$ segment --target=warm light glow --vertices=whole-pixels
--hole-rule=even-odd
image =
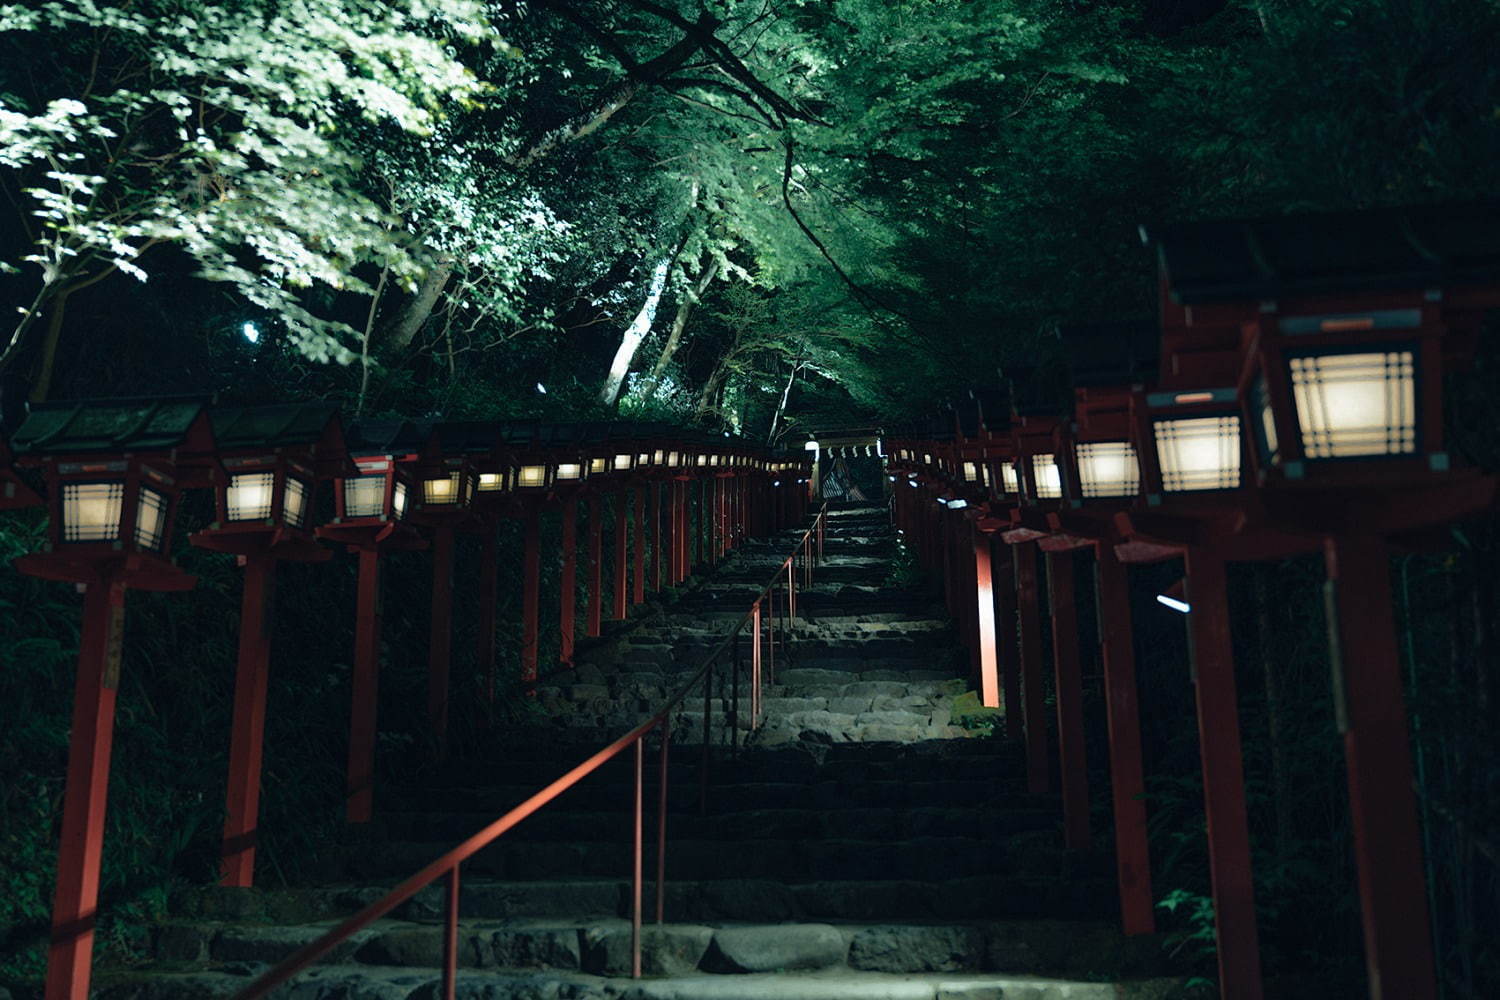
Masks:
[[[1139,490],[1139,466],[1134,447],[1128,442],[1090,442],[1077,444],[1076,450],[1081,493],[1084,498],[1135,495]]]
[[[963,462],[963,475],[965,480],[969,482],[973,482],[977,481],[979,477],[977,463],[970,461]]]
[[[68,483],[63,485],[63,524],[65,541],[109,541],[118,537],[122,512],[123,482],[107,483]]]
[[[384,472],[375,474],[344,479],[344,517],[351,518],[378,517],[384,514],[385,487],[386,479]]]
[[[399,481],[394,484],[393,505],[395,518],[400,519],[404,518],[407,507],[407,487],[405,483]]]
[[[583,470],[581,463],[561,463],[557,466],[556,477],[558,480],[569,481],[576,481],[582,478]]]
[[[1190,613],[1190,603],[1162,594],[1156,595],[1156,600],[1163,605],[1176,611],[1183,613]]]
[[[524,465],[519,469],[518,486],[523,487],[540,487],[546,484],[546,467],[542,465]]]
[[[590,459],[590,475],[604,474],[608,469],[608,460],[604,458],[600,457]]]
[[[670,451],[668,458],[668,465],[671,467],[678,467],[680,463],[680,454],[676,451]]]
[[[286,479],[283,506],[283,519],[286,524],[301,529],[306,526],[309,491],[308,484],[303,480],[290,476]]]
[[[706,466],[708,456],[705,454],[698,454],[696,464],[701,467]]]
[[[506,475],[502,473],[481,473],[478,478],[478,491],[483,492],[505,491],[506,487]]]
[[[659,466],[664,464],[664,451],[660,449],[653,452],[652,464]]]
[[[236,474],[232,476],[226,491],[227,520],[234,521],[262,520],[271,517],[273,494],[274,474],[269,472]]]
[[[1016,494],[1020,492],[1019,476],[1015,465],[1011,462],[1005,462],[1000,465],[1003,489],[1006,494]]]
[[[639,453],[636,457],[636,463],[638,467],[645,467],[651,465],[649,453]]]
[[[163,545],[167,502],[165,495],[149,487],[142,486],[140,490],[135,530],[135,541],[138,546],[151,550],[159,550]]]
[[[434,505],[453,505],[459,500],[460,472],[454,472],[443,477],[427,479],[423,482],[424,503]]]
[[[1416,442],[1414,355],[1409,351],[1293,357],[1288,362],[1304,454],[1312,459],[1413,453]]]
[[[1171,492],[1238,488],[1240,481],[1239,416],[1227,415],[1169,420],[1156,420],[1153,424],[1164,490]]]
[[[988,464],[981,464],[980,469],[983,485],[988,490],[992,484],[992,476]]]
[[[1031,457],[1032,472],[1037,499],[1056,499],[1063,495],[1060,469],[1053,454],[1040,454]]]
[[[618,454],[614,456],[613,467],[615,471],[629,471],[631,468],[631,456],[628,454]]]

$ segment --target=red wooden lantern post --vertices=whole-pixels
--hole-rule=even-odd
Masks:
[[[178,399],[49,404],[34,407],[12,440],[23,463],[44,468],[50,517],[47,549],[15,560],[16,569],[33,576],[78,585],[85,593],[45,991],[46,1000],[86,1000],[89,988],[115,706],[124,637],[125,589],[190,590],[196,579],[178,570],[168,554],[179,487],[181,456],[213,454],[211,425],[201,401]],[[19,482],[7,474],[6,507],[32,498]]]
[[[1438,992],[1389,577],[1389,544],[1492,505],[1497,480],[1458,466],[1444,442],[1443,377],[1471,355],[1487,310],[1500,306],[1500,201],[1484,205],[1174,227],[1155,234],[1164,280],[1164,318],[1187,336],[1228,323],[1239,332],[1238,399],[1241,417],[1255,433],[1250,466],[1268,525],[1321,538],[1327,572],[1335,706],[1344,740],[1368,977],[1373,998],[1431,999]]]
[[[479,533],[481,538],[481,560],[479,580],[479,608],[476,656],[478,675],[482,677],[486,700],[493,702],[496,688],[497,642],[497,605],[499,585],[499,554],[498,521],[509,514],[514,501],[515,464],[504,442],[502,427],[496,423],[470,423],[461,425],[448,425],[446,435],[450,440],[462,433],[462,443],[455,442],[455,447],[461,447],[469,463],[475,482],[472,504],[475,516],[467,523],[470,529]]]
[[[221,884],[233,887],[252,887],[257,834],[263,739],[272,632],[271,617],[277,564],[281,560],[310,562],[327,560],[332,553],[316,543],[312,522],[316,482],[351,471],[336,404],[312,403],[215,409],[210,416],[224,475],[216,475],[216,521],[189,538],[195,546],[236,555],[245,570],[230,746],[225,820],[221,854]]]
[[[1120,545],[1113,523],[1114,515],[1136,503],[1141,491],[1140,465],[1132,439],[1130,408],[1133,392],[1152,377],[1159,338],[1153,322],[1066,328],[1061,332],[1073,366],[1074,418],[1060,449],[1067,503],[1047,517],[1060,543],[1072,539],[1093,548],[1109,747],[1117,877],[1123,930],[1128,934],[1152,933],[1155,928],[1141,754],[1139,699],[1136,683],[1128,575],[1121,551],[1137,562],[1173,557],[1174,549],[1139,544],[1132,548]]]
[[[519,516],[523,522],[522,594],[521,682],[530,685],[539,678],[540,644],[540,575],[541,509],[549,499],[577,491],[589,477],[589,462],[579,441],[578,430],[527,424],[507,427],[506,440],[516,452],[515,492]]]
[[[1020,489],[1020,506],[1012,509],[1013,527],[1001,532],[1001,538],[1012,547],[1018,613],[1017,620],[1020,660],[1022,715],[1024,725],[1029,792],[1040,793],[1050,789],[1051,777],[1041,659],[1040,584],[1037,569],[1037,541],[1049,533],[1046,513],[1057,509],[1063,496],[1062,470],[1057,460],[1057,438],[1061,424],[1054,405],[1041,388],[1028,384],[1026,399],[1013,399],[1012,437],[1015,445],[1015,471]],[[1081,708],[1065,702],[1060,708],[1071,727],[1076,717],[1081,729]],[[1081,733],[1074,733],[1073,742],[1081,745]]]
[[[481,453],[494,449],[493,430],[467,423],[441,423],[434,425],[416,472],[418,487],[411,520],[431,529],[433,554],[428,683],[428,718],[437,756],[445,755],[451,680],[452,612],[454,579],[455,535],[459,529],[474,523],[473,504],[477,486],[477,472],[469,457],[471,445],[477,443]],[[471,441],[477,430],[478,442]]]
[[[1225,1000],[1259,1000],[1263,995],[1227,597],[1225,561],[1276,558],[1308,550],[1308,539],[1268,530],[1246,530],[1257,523],[1255,497],[1242,487],[1244,442],[1233,382],[1238,335],[1232,330],[1215,330],[1196,340],[1184,339],[1169,324],[1163,331],[1160,386],[1131,395],[1132,439],[1139,461],[1146,503],[1116,516],[1116,525],[1134,548],[1175,550],[1185,557],[1190,605],[1189,630],[1192,676],[1197,706],[1211,876],[1213,885],[1220,986]]]
[[[375,746],[381,622],[380,558],[387,549],[418,549],[426,546],[404,520],[415,489],[411,475],[426,436],[409,422],[364,422],[349,431],[348,444],[359,474],[335,479],[335,519],[317,529],[317,537],[345,545],[358,556],[358,589],[351,694],[351,719],[347,782],[347,821],[362,824],[372,819]]]

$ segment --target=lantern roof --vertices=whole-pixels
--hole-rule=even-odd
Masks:
[[[1009,392],[1013,414],[1018,417],[1058,417],[1070,409],[1071,399],[1064,393],[1060,392],[1052,371],[1026,367],[1011,367]]]
[[[430,424],[432,439],[428,444],[444,455],[459,455],[490,454],[495,451],[501,440],[501,431],[499,425],[491,421],[441,421]]]
[[[1078,388],[1133,385],[1151,383],[1157,376],[1161,338],[1158,323],[1153,317],[1136,319],[1064,326],[1057,331],[1069,358],[1073,386]]]
[[[421,452],[431,436],[432,431],[411,421],[395,419],[361,421],[348,429],[345,440],[351,456],[362,456],[386,454],[411,454]]]
[[[990,386],[970,389],[969,396],[975,406],[979,426],[981,430],[992,433],[1008,430],[1011,420],[1011,394],[1008,386]]]
[[[1250,220],[1215,221],[1140,227],[1143,243],[1154,246],[1173,301],[1183,305],[1214,302],[1271,300],[1295,295],[1358,290],[1373,291],[1487,283],[1500,279],[1500,200],[1474,204],[1409,207],[1338,213],[1296,215]]]
[[[344,443],[338,404],[319,401],[297,403],[247,406],[214,407],[209,413],[216,444],[221,451],[306,445],[331,444],[342,447]]]
[[[195,453],[213,452],[214,436],[207,414],[208,398],[196,396],[104,399],[35,404],[11,440],[17,455],[39,455],[170,452],[180,448]]]

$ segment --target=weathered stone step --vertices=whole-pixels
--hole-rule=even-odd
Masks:
[[[899,842],[873,839],[805,839],[796,835],[747,839],[686,840],[672,837],[669,821],[669,872],[694,881],[725,875],[727,868],[739,877],[787,881],[834,880],[876,881],[889,880],[927,881],[974,876],[1021,874],[1008,855],[992,838],[952,836],[913,837]],[[465,869],[495,879],[526,880],[574,877],[606,877],[630,870],[632,846],[626,841],[530,841],[506,838],[476,854]],[[437,842],[402,842],[363,844],[326,855],[323,872],[347,880],[396,880],[423,866],[452,846],[452,840]],[[612,820],[616,826],[627,829],[628,815],[621,813]],[[1051,818],[1042,818],[1039,825],[1052,826]]]
[[[987,806],[902,809],[883,807],[856,807],[815,811],[779,809],[726,811],[705,816],[698,813],[697,785],[683,784],[675,802],[669,799],[668,829],[673,840],[748,840],[825,837],[834,839],[881,838],[893,841],[949,835],[994,837],[997,848],[1003,850],[1001,838],[1018,832],[1054,829],[1057,817],[1049,804],[1032,808]],[[577,810],[544,810],[507,834],[507,838],[530,842],[629,841],[631,833],[623,811]],[[378,821],[386,839],[457,843],[494,820],[496,814],[475,810],[437,812],[433,810],[407,811],[384,811]]]
[[[1012,790],[1020,785],[1019,778],[1008,781],[979,779],[922,781],[872,780],[857,782],[820,781],[738,782],[719,784],[711,781],[708,790],[709,808],[737,811],[768,809],[822,810],[875,807],[904,808],[962,808],[981,807],[1029,809],[1053,806],[1057,800],[1051,795],[1025,795]],[[564,808],[576,803],[587,803],[596,808],[622,810],[632,804],[633,786],[623,782],[582,785],[561,795],[550,808]],[[498,816],[539,789],[536,785],[496,786],[470,791],[462,800],[466,807]],[[453,791],[439,788],[389,791],[381,800],[382,809],[442,808],[443,803],[453,803]],[[694,784],[682,785],[684,795],[697,796]]]
[[[1022,919],[1114,920],[1114,884],[1111,878],[1058,879],[1033,876],[979,876],[927,881],[912,880],[785,882],[763,879],[731,878],[697,881],[672,879],[670,854],[665,917],[674,922],[732,921],[773,922],[796,920],[887,922]],[[384,896],[390,886],[346,883],[313,888],[248,890],[206,886],[180,890],[171,898],[169,914],[176,921],[222,921],[297,924],[344,918]],[[629,916],[630,887],[628,878],[582,878],[516,881],[487,879],[475,874],[462,880],[460,913],[467,920],[609,917]],[[440,887],[430,887],[391,914],[394,918],[427,921],[441,919],[445,899]]]
[[[907,973],[1024,970],[1031,973],[1132,975],[1161,969],[1158,939],[1128,939],[1107,924],[1078,921],[990,921],[911,924],[791,922],[767,924],[647,924],[642,935],[642,965],[647,974],[684,975],[699,971],[728,975],[837,969],[859,972]],[[621,918],[460,920],[458,962],[461,969],[555,969],[611,977],[629,976],[629,923]],[[272,926],[256,924],[172,921],[156,927],[150,950],[157,961],[207,969],[278,963],[334,926],[334,922]],[[319,964],[433,969],[440,964],[445,930],[438,924],[385,919],[355,934]]]
[[[831,970],[792,974],[766,973],[730,977],[704,973],[641,981],[627,986],[602,978],[559,970],[535,971],[463,970],[456,979],[457,995],[465,1000],[533,1000],[566,996],[570,1000],[1002,1000],[1165,1000],[1181,988],[1181,979],[1159,979],[1117,983],[1060,980],[1041,977],[975,973],[898,974]],[[305,973],[294,985],[271,995],[300,1000],[431,1000],[441,995],[441,980],[436,972],[420,972],[402,967],[354,966],[322,966]],[[136,970],[107,980],[94,995],[101,1000],[215,1000],[231,997],[249,982],[246,972],[153,972]]]

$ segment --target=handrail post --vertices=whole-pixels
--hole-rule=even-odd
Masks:
[[[643,866],[643,790],[644,733],[635,740],[634,765],[633,836],[632,909],[631,949],[632,953],[632,979],[640,979],[642,974],[641,959],[642,896]]]
[[[729,703],[729,716],[731,735],[731,744],[734,755],[737,759],[739,750],[739,698],[740,676],[743,663],[740,648],[740,633],[743,624],[742,620],[735,628],[733,635],[733,647],[734,653],[731,677],[731,693]]]
[[[708,773],[710,762],[710,741],[712,706],[711,702],[714,673],[714,667],[711,663],[704,677],[704,707],[703,738],[700,769],[700,814],[706,815],[707,807]]]
[[[759,729],[760,715],[761,683],[761,602],[758,598],[752,605],[753,638],[752,647],[751,678],[751,731]]]
[[[443,1000],[455,1000],[458,946],[458,923],[460,888],[460,865],[455,863],[449,871],[446,886],[443,973]]]
[[[659,764],[659,787],[656,880],[656,922],[659,926],[664,922],[666,839],[669,769],[669,748],[671,737],[671,717],[669,712],[662,717],[661,732],[661,746]]]

